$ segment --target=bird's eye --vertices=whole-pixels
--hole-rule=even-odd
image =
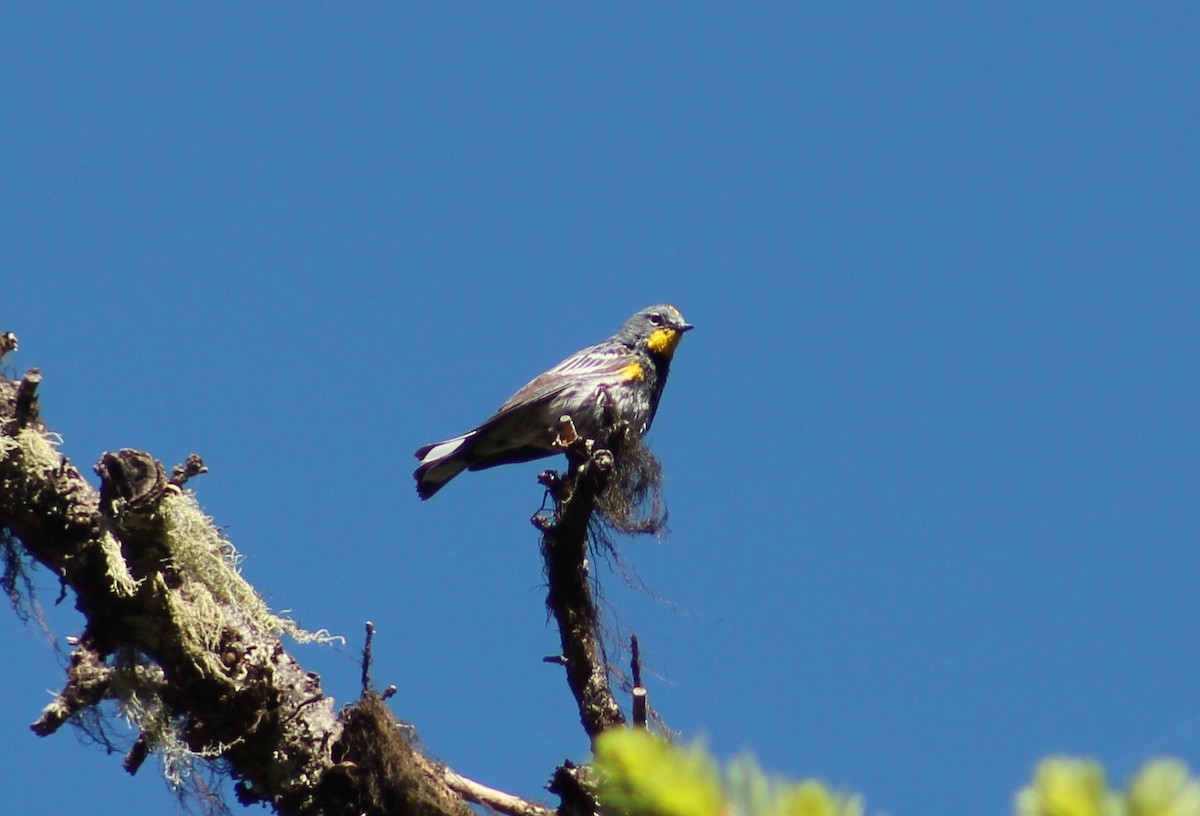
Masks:
[[[653,312],[648,316],[649,321],[654,325],[658,326],[663,324],[663,318],[662,314],[657,312]]]

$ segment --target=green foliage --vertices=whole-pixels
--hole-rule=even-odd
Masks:
[[[864,816],[862,797],[835,792],[817,780],[793,782],[769,778],[751,757],[742,757],[729,764],[723,773],[703,745],[677,746],[642,729],[611,729],[600,736],[594,749],[598,799],[604,816]],[[1148,761],[1123,791],[1110,789],[1103,766],[1092,759],[1059,756],[1046,758],[1037,767],[1032,782],[1016,794],[1013,816],[1200,816],[1200,782],[1182,761],[1166,758]]]
[[[1033,782],[1017,793],[1014,812],[1018,816],[1200,816],[1200,783],[1191,774],[1186,764],[1176,759],[1158,759],[1150,761],[1137,773],[1124,792],[1109,790],[1103,767],[1092,760],[1068,757],[1049,757],[1037,766]]]
[[[599,800],[605,816],[861,816],[863,809],[860,797],[837,794],[818,781],[808,780],[796,783],[770,779],[752,758],[745,757],[732,762],[724,775],[715,761],[700,744],[680,748],[642,729],[613,729],[602,734],[596,742],[595,753]]]
[[[679,748],[643,730],[611,729],[596,739],[595,761],[600,783],[599,797],[606,813],[628,816],[720,816],[723,812],[723,798],[718,771],[713,761],[701,747]]]

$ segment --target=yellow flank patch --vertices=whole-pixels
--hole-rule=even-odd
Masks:
[[[644,380],[644,370],[640,363],[634,362],[621,369],[621,374],[626,381]]]
[[[652,353],[669,355],[673,353],[681,337],[681,333],[671,328],[662,327],[655,330],[651,333],[647,340],[647,347]]]

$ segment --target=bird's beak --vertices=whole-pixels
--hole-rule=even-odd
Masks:
[[[689,331],[695,327],[691,324],[686,323],[676,324],[676,329],[679,333],[683,333]]]

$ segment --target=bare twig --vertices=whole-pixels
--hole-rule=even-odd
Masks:
[[[127,754],[122,763],[125,770],[131,775],[136,775],[145,761],[149,754],[150,747],[145,735],[140,735]]]
[[[507,816],[553,816],[555,810],[487,786],[472,780],[446,768],[443,772],[443,779],[447,785],[465,799]]]
[[[196,476],[208,473],[208,469],[199,454],[191,453],[183,464],[177,465],[172,468],[172,474],[169,480],[170,484],[180,487]]]
[[[25,374],[17,390],[15,409],[16,419],[20,427],[26,427],[36,422],[39,417],[39,411],[37,399],[37,390],[42,380],[42,374],[38,368],[30,368]]]
[[[0,335],[0,359],[12,352],[17,350],[18,346],[18,340],[15,334],[11,332],[5,332]]]
[[[370,675],[370,671],[372,659],[372,647],[375,630],[373,622],[369,620],[365,622],[365,639],[362,658],[361,685],[361,692],[364,696],[369,693],[372,684]]]
[[[112,669],[106,665],[103,658],[93,647],[90,638],[85,637],[80,639],[70,658],[66,685],[30,727],[39,736],[47,736],[55,732],[73,715],[100,702],[108,692]]]
[[[642,728],[647,727],[647,690],[642,686],[640,653],[637,635],[632,635],[630,641],[631,654],[632,694],[632,719],[635,726]]]

